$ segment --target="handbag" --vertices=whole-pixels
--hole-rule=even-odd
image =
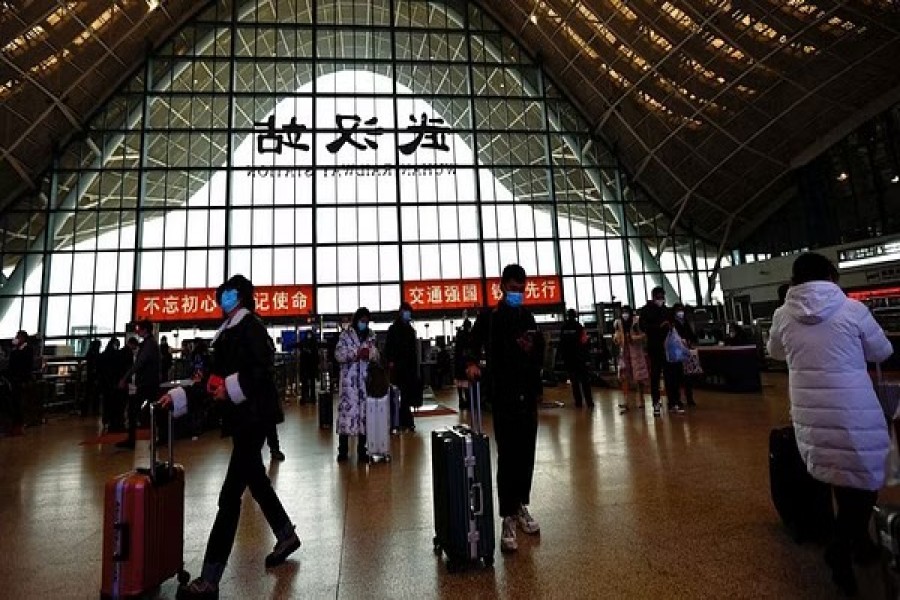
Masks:
[[[388,394],[390,385],[388,374],[386,369],[377,361],[371,361],[368,366],[365,384],[367,396],[371,398],[382,398]]]
[[[665,348],[666,358],[668,362],[673,363],[685,362],[689,356],[689,350],[676,330],[672,327],[667,336],[665,342]]]
[[[702,375],[704,372],[700,363],[699,352],[695,349],[689,349],[689,355],[688,359],[684,361],[684,374],[693,376]]]

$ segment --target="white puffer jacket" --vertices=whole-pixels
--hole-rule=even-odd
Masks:
[[[790,287],[784,306],[775,311],[768,348],[774,358],[787,361],[789,369],[791,411],[799,450],[811,475],[817,479],[835,485],[867,490],[879,490],[884,483],[886,458],[889,448],[889,438],[885,419],[865,362],[883,362],[893,353],[892,346],[866,307],[859,302],[849,299],[836,284],[822,280]]]

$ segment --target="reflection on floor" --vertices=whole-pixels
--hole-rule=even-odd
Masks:
[[[235,550],[222,584],[222,598],[796,598],[836,598],[818,547],[794,545],[782,530],[769,500],[766,448],[769,428],[787,421],[784,376],[769,376],[762,396],[698,392],[698,407],[686,415],[654,419],[652,413],[617,415],[618,391],[596,390],[596,411],[575,410],[564,387],[547,390],[547,398],[567,400],[566,408],[542,411],[532,511],[543,527],[540,538],[521,539],[517,555],[497,557],[495,568],[450,575],[431,551],[433,530],[429,430],[459,421],[458,415],[419,419],[417,432],[393,438],[393,462],[369,467],[335,463],[336,437],[318,429],[314,406],[290,406],[280,433],[287,462],[270,466],[271,476],[304,543],[293,561],[267,574],[262,562],[273,541],[256,505],[247,496]],[[89,420],[58,418],[20,438],[0,439],[0,584],[10,598],[97,598],[99,589],[103,482],[109,477],[131,467],[134,460],[146,459],[146,448],[139,448],[137,456],[105,446],[80,446],[97,427]],[[176,454],[187,470],[186,560],[189,571],[198,572],[229,453],[229,442],[208,433],[197,441],[179,441]],[[864,597],[882,597],[878,567],[858,573]],[[175,584],[169,581],[159,592],[159,597],[174,598]],[[453,407],[453,398],[445,391],[438,399]]]

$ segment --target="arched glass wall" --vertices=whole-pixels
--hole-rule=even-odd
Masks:
[[[652,286],[663,282],[673,296],[693,305],[704,300],[717,249],[686,234],[669,235],[667,218],[637,191],[629,189],[615,159],[538,66],[473,2],[462,0],[257,0],[215,3],[160,50],[93,118],[85,134],[62,150],[39,192],[0,216],[3,286],[0,290],[0,336],[22,327],[55,338],[119,331],[133,317],[137,290],[216,287],[229,274],[244,273],[258,285],[315,284],[315,311],[323,315],[345,314],[364,304],[374,311],[391,311],[399,304],[403,281],[496,278],[505,263],[519,261],[530,274],[561,277],[564,303],[589,314],[597,302],[642,302]]]

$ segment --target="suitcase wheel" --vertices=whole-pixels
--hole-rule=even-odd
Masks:
[[[182,586],[187,586],[190,581],[190,573],[183,569],[178,572],[177,579],[178,583]]]
[[[493,567],[494,563],[494,557],[492,556],[487,556],[483,558],[483,560],[485,567],[489,568]]]

